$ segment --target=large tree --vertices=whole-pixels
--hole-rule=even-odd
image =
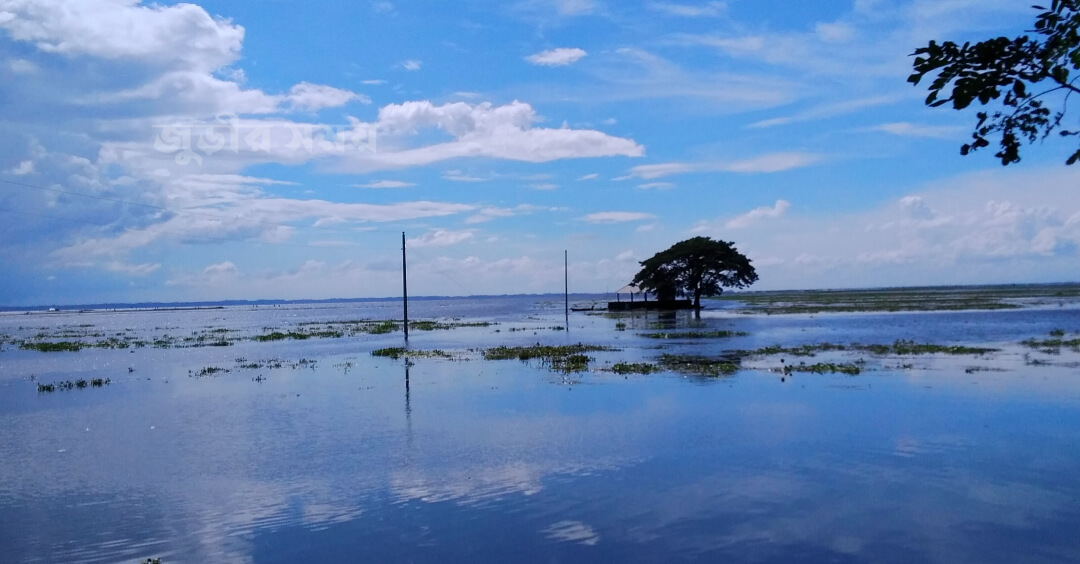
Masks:
[[[936,75],[930,85],[926,104],[935,108],[950,103],[956,110],[963,110],[976,101],[983,106],[996,106],[996,110],[979,111],[972,141],[963,145],[960,150],[963,155],[990,145],[992,139],[1001,147],[995,156],[1005,165],[1020,162],[1020,144],[1043,140],[1055,132],[1064,137],[1072,137],[1080,134],[1063,123],[1070,95],[1080,93],[1074,72],[1080,69],[1080,0],[1053,0],[1051,7],[1033,6],[1040,12],[1036,18],[1034,28],[1016,38],[1000,37],[962,46],[950,41],[938,44],[935,40],[914,52],[914,71],[907,80],[916,85],[927,75]],[[1080,160],[1079,148],[1066,161],[1070,165]]]
[[[696,237],[680,242],[640,263],[642,267],[632,282],[644,290],[657,293],[661,300],[678,292],[692,298],[695,309],[700,311],[700,300],[702,296],[719,296],[725,288],[744,288],[757,281],[758,277],[749,259],[737,251],[732,243],[705,237]]]

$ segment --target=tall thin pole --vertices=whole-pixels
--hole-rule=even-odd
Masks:
[[[403,289],[403,316],[404,338],[407,343],[409,336],[408,313],[407,275],[406,250],[406,241],[405,232],[402,232],[402,267]]]
[[[566,332],[569,332],[569,316],[568,293],[568,255],[566,250],[564,250],[564,307]]]

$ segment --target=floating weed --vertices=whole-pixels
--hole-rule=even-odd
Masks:
[[[618,331],[625,331],[626,327],[627,327],[626,323],[620,321],[615,324],[615,329]]]
[[[502,360],[515,359],[525,361],[535,359],[548,359],[586,353],[587,352],[617,350],[609,347],[594,345],[587,345],[580,343],[572,345],[561,345],[555,346],[538,344],[531,346],[519,346],[513,347],[501,346],[483,350],[483,356],[485,360]]]
[[[687,374],[713,377],[728,376],[735,373],[740,369],[738,357],[722,357],[716,358],[694,355],[684,355],[662,354],[659,360],[661,366],[667,370]]]
[[[1080,352],[1080,338],[1070,339],[1064,339],[1063,335],[1055,335],[1055,331],[1050,333],[1055,338],[1041,340],[1039,339],[1030,339],[1020,342],[1024,346],[1035,349],[1048,354],[1059,354],[1061,348],[1066,347],[1072,349],[1073,351]]]
[[[395,360],[403,358],[409,359],[414,358],[444,358],[449,359],[454,357],[450,354],[439,349],[431,350],[424,350],[406,349],[402,347],[392,347],[388,348],[378,349],[371,352],[371,356],[391,358]]]
[[[820,363],[810,364],[800,363],[796,365],[791,364],[784,366],[783,371],[786,375],[795,372],[801,372],[822,374],[827,373],[839,373],[851,375],[857,375],[861,373],[861,367],[855,363]]]
[[[1065,330],[1058,328],[1059,329],[1050,330],[1049,335],[1053,337],[1064,337],[1066,333]]]
[[[661,371],[660,367],[654,364],[648,363],[630,363],[620,362],[613,365],[610,370],[615,373],[624,375],[631,374],[650,374]]]
[[[227,373],[231,371],[220,367],[207,366],[197,371],[193,371],[189,370],[189,376],[200,377],[206,377],[221,373]]]
[[[573,355],[554,357],[547,361],[551,369],[566,373],[575,372],[582,372],[588,370],[588,365],[591,359],[587,355],[581,354],[571,354]]]
[[[64,391],[76,389],[84,389],[88,387],[100,388],[110,384],[111,380],[107,378],[96,378],[88,381],[84,379],[80,379],[73,381],[68,380],[47,384],[37,383],[37,391],[40,393],[51,393],[59,390]]]
[[[36,350],[42,352],[76,352],[82,349],[85,345],[84,343],[68,341],[54,342],[36,342],[24,341],[20,344],[20,348],[27,350]]]
[[[901,355],[940,354],[959,355],[979,355],[999,351],[995,348],[971,347],[955,345],[951,346],[926,343],[918,343],[908,340],[897,340],[891,345],[874,345],[856,346],[852,348],[859,348],[878,355],[892,354]]]
[[[531,346],[523,346],[515,347],[501,346],[489,349],[483,350],[482,355],[485,360],[505,360],[516,359],[524,362],[536,359],[551,369],[565,373],[574,372],[581,372],[587,370],[591,358],[586,355],[587,352],[616,350],[609,347],[581,344],[552,346],[538,344]]]
[[[671,332],[662,332],[644,333],[639,335],[646,338],[655,339],[709,339],[728,338],[740,336],[747,336],[749,333],[723,330],[716,330],[714,331],[693,331]]]

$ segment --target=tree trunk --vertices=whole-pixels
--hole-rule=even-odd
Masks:
[[[694,292],[694,300],[693,304],[695,311],[695,318],[700,319],[701,304],[700,303],[700,292]]]

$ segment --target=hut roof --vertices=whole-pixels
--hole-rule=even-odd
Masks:
[[[633,294],[642,293],[642,291],[639,287],[629,284],[616,291],[617,294],[621,294],[626,293]]]

